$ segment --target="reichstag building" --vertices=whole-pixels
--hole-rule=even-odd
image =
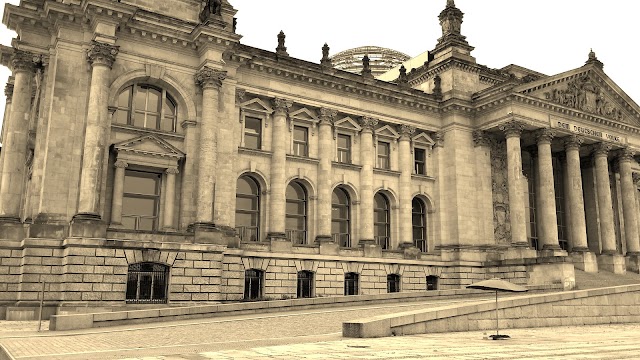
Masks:
[[[5,4],[3,23],[19,34],[10,47],[0,46],[0,62],[11,69],[2,132],[0,200],[0,307],[28,307],[36,304],[45,281],[49,308],[298,298],[451,289],[496,276],[527,285],[561,284],[567,290],[575,285],[575,272],[638,272],[640,255],[637,151],[640,147],[640,108],[603,71],[604,65],[592,51],[574,70],[549,76],[514,64],[497,70],[477,63],[462,30],[463,12],[448,0],[438,17],[442,32],[434,48],[415,59],[394,50],[375,47],[355,48],[330,57],[326,44],[318,64],[289,57],[282,32],[273,52],[241,44],[232,0],[117,0],[22,0],[19,5]]]

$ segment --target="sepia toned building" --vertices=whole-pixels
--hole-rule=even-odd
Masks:
[[[10,47],[1,46],[0,62],[11,69],[2,133],[0,204],[0,303],[8,307],[35,305],[44,281],[49,306],[94,306],[292,298],[450,289],[495,276],[530,285],[560,284],[573,288],[575,271],[639,272],[640,241],[638,231],[638,165],[634,154],[640,147],[640,108],[607,76],[594,52],[573,70],[550,76],[512,64],[497,70],[477,63],[461,29],[463,13],[449,0],[439,16],[442,33],[423,61],[408,60],[376,78],[365,60],[359,74],[333,68],[327,45],[318,64],[289,57],[282,32],[274,52],[243,45],[235,31],[236,11],[228,1],[167,0],[22,0],[20,5],[5,5],[3,23],[19,34]]]

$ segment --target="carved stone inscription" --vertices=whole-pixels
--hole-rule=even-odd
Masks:
[[[506,142],[503,140],[491,141],[492,190],[493,202],[493,210],[494,232],[496,243],[509,243],[511,238],[510,228],[509,199],[507,172],[507,161]]]
[[[610,102],[606,100],[603,89],[587,76],[583,76],[570,82],[569,82],[566,89],[554,89],[545,93],[545,98],[562,105],[591,113],[596,115],[608,117],[620,121],[626,121],[621,110],[617,108]]]

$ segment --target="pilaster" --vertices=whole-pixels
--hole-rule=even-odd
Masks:
[[[474,149],[476,173],[476,201],[478,206],[477,219],[478,229],[480,240],[477,245],[490,245],[495,243],[493,216],[492,180],[491,163],[491,137],[487,132],[478,130],[473,132],[472,136],[474,144]]]

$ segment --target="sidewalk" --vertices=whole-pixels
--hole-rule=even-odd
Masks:
[[[234,350],[167,356],[132,358],[127,360],[188,360],[205,359],[232,360],[268,359],[279,360],[312,359],[332,360],[343,359],[400,359],[404,360],[433,359],[476,359],[582,359],[640,359],[640,323],[628,325],[600,325],[596,326],[520,329],[511,329],[501,332],[511,335],[511,339],[499,341],[483,339],[483,333],[470,332],[369,339],[351,339],[336,341],[256,348],[249,350]]]

